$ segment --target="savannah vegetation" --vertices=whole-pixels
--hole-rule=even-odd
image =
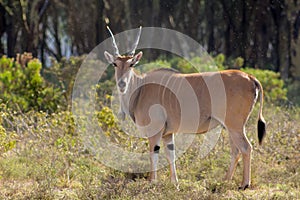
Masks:
[[[237,190],[242,174],[242,166],[238,165],[236,175],[232,182],[224,182],[222,179],[229,164],[230,152],[227,132],[223,131],[215,148],[207,157],[201,158],[199,154],[200,138],[196,139],[184,155],[177,160],[177,164],[179,180],[179,189],[170,183],[168,167],[159,171],[159,182],[151,185],[147,179],[148,174],[125,173],[110,168],[101,163],[84,145],[81,134],[82,130],[78,129],[68,104],[69,100],[65,93],[70,90],[75,77],[63,80],[59,80],[64,72],[77,68],[80,63],[80,58],[76,57],[55,64],[41,75],[41,62],[28,54],[18,55],[17,59],[2,57],[0,61],[1,100],[0,153],[0,195],[2,199],[142,199],[186,198],[191,199],[258,199],[297,199],[299,195],[300,178],[299,173],[299,118],[299,107],[291,104],[288,100],[287,89],[279,74],[268,70],[260,70],[247,68],[241,69],[255,75],[265,87],[265,100],[264,115],[267,121],[267,135],[262,146],[258,146],[256,128],[257,106],[247,125],[247,134],[254,148],[252,162],[252,187],[243,192]],[[99,102],[99,107],[95,112],[95,118],[92,123],[99,123],[106,136],[125,149],[132,150],[134,144],[140,152],[148,152],[147,140],[137,139],[127,135],[118,127],[117,120],[110,107],[106,106],[105,102],[110,100],[110,91],[114,85],[113,81],[106,80],[98,84],[97,91]],[[193,70],[188,63],[177,59],[167,60],[158,60],[145,66],[149,68],[163,62],[165,67],[172,67],[171,63],[175,63],[178,70]],[[228,67],[223,63],[218,62],[219,67],[224,69]],[[18,84],[18,79],[23,80],[22,84]],[[35,98],[37,103],[31,103]]]
[[[18,1],[2,0],[0,4],[0,133],[0,199],[300,199],[300,94],[299,70],[300,62],[299,36],[300,20],[299,1],[234,1],[220,0],[214,1],[204,0],[176,1],[95,1],[74,1],[22,0]],[[233,181],[227,182],[222,180],[230,162],[230,151],[227,131],[223,130],[215,148],[204,158],[200,157],[198,148],[202,138],[198,135],[187,152],[176,161],[179,181],[179,189],[169,182],[169,167],[159,170],[157,183],[148,183],[148,174],[124,173],[108,167],[101,163],[84,144],[82,134],[84,127],[79,128],[71,109],[71,98],[73,86],[77,72],[87,53],[109,36],[105,28],[107,23],[115,33],[144,25],[170,28],[188,35],[204,46],[212,56],[218,69],[240,69],[257,77],[262,83],[265,93],[265,102],[263,111],[267,124],[267,133],[262,146],[258,146],[256,126],[258,105],[255,107],[246,128],[247,135],[253,147],[252,160],[252,186],[244,191],[237,190],[242,176],[242,166],[239,162]],[[129,150],[135,149],[140,152],[148,152],[147,141],[126,135],[118,125],[118,120],[108,105],[113,100],[112,91],[115,85],[113,67],[109,66],[100,82],[95,86],[98,105],[93,114],[93,119],[88,123],[96,123],[101,126],[107,138],[123,148]],[[139,70],[147,71],[160,66],[173,68],[184,73],[195,72],[195,68],[184,60],[162,52],[145,50],[145,59],[139,63],[145,67]],[[200,63],[202,71],[211,71],[210,66],[201,64],[201,58],[195,55],[192,63]]]

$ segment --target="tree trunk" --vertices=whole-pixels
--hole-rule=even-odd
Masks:
[[[4,7],[0,4],[0,39],[5,32],[6,27],[5,18],[6,12]],[[0,42],[0,55],[1,57],[4,53],[4,47],[1,41]]]
[[[254,32],[256,33],[255,38],[255,43],[254,47],[253,47],[256,54],[256,58],[254,63],[256,64],[258,68],[260,68],[264,69],[267,61],[267,53],[270,39],[269,34],[270,28],[268,28],[268,18],[267,14],[268,6],[269,3],[265,1],[258,1],[256,5],[257,9],[255,9],[255,12],[254,19],[259,19],[254,22],[255,27]]]
[[[291,66],[293,71],[292,75],[295,80],[300,81],[300,32],[300,11],[298,11],[297,15],[293,24],[293,32],[291,44]]]
[[[8,57],[15,57],[15,52],[16,40],[17,32],[15,26],[16,23],[13,17],[10,17],[7,21],[7,27],[6,31],[7,35],[7,53]]]
[[[240,9],[242,13],[240,14],[242,15],[241,18],[243,19],[241,19],[239,27],[240,27],[239,46],[240,55],[243,59],[244,58],[246,64],[248,62],[248,58],[246,55],[246,50],[248,47],[248,39],[247,35],[248,29],[248,25],[249,21],[247,19],[247,10],[246,3],[245,1],[241,1],[241,5],[239,5]],[[239,21],[238,18],[237,21]]]
[[[96,42],[97,46],[104,38],[104,34],[103,33],[105,29],[105,25],[103,17],[104,4],[103,0],[96,0],[96,25],[95,23],[96,29]]]
[[[210,0],[206,0],[205,3],[206,18],[207,28],[208,41],[207,48],[208,52],[212,52],[215,51],[215,47],[214,32],[214,14],[214,5],[212,1]]]
[[[290,23],[287,18],[286,14],[282,15],[279,21],[278,34],[278,38],[279,66],[281,77],[282,79],[286,80],[289,78],[290,58],[290,54],[291,34]]]

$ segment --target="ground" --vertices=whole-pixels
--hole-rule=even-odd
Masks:
[[[150,183],[146,178],[148,174],[127,174],[107,167],[100,162],[80,144],[80,135],[74,134],[67,114],[52,114],[55,116],[48,116],[42,113],[31,113],[14,119],[14,123],[18,123],[19,130],[15,130],[16,146],[8,151],[2,151],[0,159],[0,199],[156,199],[284,199],[300,199],[300,147],[299,142],[300,136],[299,109],[280,107],[273,105],[266,105],[264,109],[264,115],[267,122],[267,134],[262,146],[258,145],[256,126],[257,107],[247,125],[247,134],[253,147],[252,162],[252,186],[245,191],[237,189],[242,179],[242,161],[238,164],[236,172],[232,181],[222,181],[230,161],[230,151],[227,132],[223,131],[217,145],[211,153],[205,158],[200,158],[198,150],[199,143],[196,139],[186,153],[176,161],[179,181],[178,187],[169,182],[169,169],[165,168],[158,171],[159,180],[155,183]]]

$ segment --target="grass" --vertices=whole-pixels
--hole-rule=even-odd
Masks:
[[[300,199],[300,138],[299,109],[278,107],[267,104],[264,109],[264,115],[267,122],[267,134],[262,147],[258,146],[256,128],[256,111],[252,115],[246,128],[249,139],[253,146],[252,163],[252,187],[244,191],[237,190],[242,177],[242,162],[239,163],[233,180],[229,182],[222,180],[229,164],[230,150],[228,143],[228,135],[226,131],[222,132],[222,136],[214,150],[206,158],[201,158],[198,151],[199,140],[195,141],[183,156],[177,160],[177,171],[179,179],[179,189],[169,182],[169,169],[165,168],[158,171],[159,179],[157,183],[150,183],[146,180],[147,174],[128,174],[107,167],[100,162],[88,151],[84,147],[81,142],[80,135],[74,131],[74,124],[70,112],[63,112],[50,115],[38,112],[32,112],[23,114],[5,111],[6,115],[2,115],[2,122],[5,126],[7,135],[15,135],[9,139],[16,141],[16,145],[7,150],[1,148],[0,161],[0,199],[156,199],[286,199]]]

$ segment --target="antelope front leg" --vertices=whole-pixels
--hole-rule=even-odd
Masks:
[[[158,159],[160,147],[160,141],[162,137],[162,133],[161,132],[149,138],[150,150],[150,156],[151,166],[150,177],[150,181],[154,181],[157,180],[157,169]]]
[[[117,116],[118,118],[119,119],[123,121],[125,120],[125,113],[122,108],[122,106],[120,106]]]
[[[175,152],[174,135],[172,134],[170,135],[166,135],[168,136],[163,137],[164,147],[165,145],[165,150],[168,162],[169,162],[170,168],[171,180],[173,183],[177,183],[178,181],[176,170],[175,161],[176,157],[175,156]]]

